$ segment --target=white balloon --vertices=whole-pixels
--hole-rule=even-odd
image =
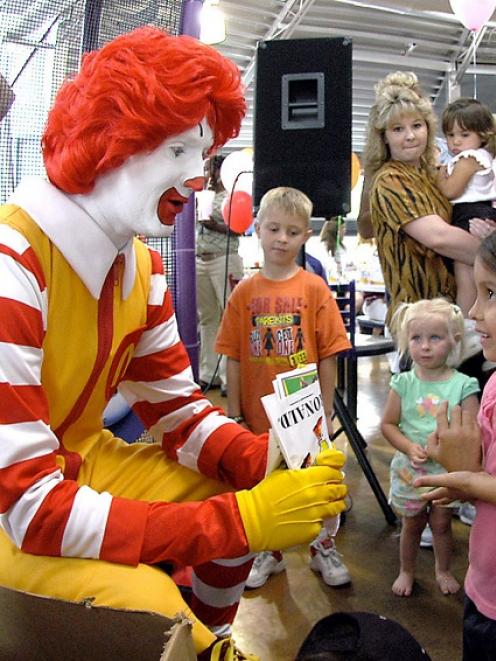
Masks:
[[[243,150],[236,152],[231,152],[225,159],[222,164],[220,172],[221,181],[229,194],[231,194],[235,191],[243,191],[252,194],[253,176],[253,162],[252,155],[247,151]]]
[[[242,191],[247,193],[251,195],[253,194],[253,172],[248,172],[250,173],[245,173],[241,174],[236,182],[235,191]]]

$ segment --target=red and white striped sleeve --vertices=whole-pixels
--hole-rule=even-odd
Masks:
[[[47,309],[46,286],[40,265],[31,247],[23,236],[8,226],[0,225],[0,236],[0,345],[0,509],[2,526],[20,548],[29,535],[29,526],[44,499],[62,480],[61,472],[57,468],[54,455],[59,443],[49,427],[48,404],[41,385],[42,345],[46,327]]]
[[[0,524],[16,546],[27,552],[42,555],[112,559],[135,564],[139,559],[147,515],[147,503],[127,502],[125,520],[132,513],[137,532],[133,539],[132,531],[117,523],[123,504],[108,493],[98,493],[86,486],[79,488],[75,481],[65,479],[56,462],[59,443],[50,426],[48,403],[41,381],[43,358],[42,347],[47,325],[47,289],[42,268],[31,246],[23,235],[7,225],[0,225],[0,378]],[[119,551],[107,550],[106,536],[111,518],[113,522],[110,535]]]
[[[239,488],[251,487],[265,475],[267,455],[267,435],[256,436],[236,425],[204,397],[195,382],[186,350],[180,339],[170,293],[167,286],[160,257],[155,251],[150,250],[152,261],[152,272],[147,314],[147,329],[142,335],[119,389],[157,441],[161,443],[166,453],[181,464],[215,479],[226,479]]]
[[[41,265],[25,237],[7,225],[0,225],[0,419],[0,524],[18,547],[32,554],[73,557],[96,558],[128,564],[170,558],[194,562],[210,559],[221,548],[231,553],[246,552],[246,541],[232,493],[199,503],[151,503],[114,497],[107,492],[99,493],[64,477],[56,462],[59,443],[50,426],[47,398],[42,386],[43,342],[47,328],[47,290]],[[165,288],[158,283],[163,277],[156,279],[150,295],[148,339],[143,337],[133,369],[142,370],[140,353],[151,358],[148,364],[159,375],[154,386],[146,385],[151,376],[131,382],[139,394],[141,387],[160,411],[156,416],[156,426],[165,416],[165,444],[172,455],[176,455],[198,426],[209,417],[222,418],[219,411],[210,406],[190,381],[190,372],[182,345],[169,339],[178,335]],[[265,463],[265,443],[224,420],[225,424],[211,425],[203,457],[219,459],[216,466],[206,471],[228,479],[235,474],[236,457],[240,460],[245,450],[253,484],[257,479],[258,466]],[[204,531],[205,522],[214,518],[229,523],[230,534],[220,538]],[[222,449],[209,448],[217,433],[221,436]],[[184,409],[179,424],[169,424],[178,409]],[[169,358],[176,369],[163,369]],[[172,417],[161,413],[164,402]],[[226,526],[218,524],[219,536]],[[197,463],[200,469],[203,460],[201,455]],[[191,543],[196,534],[199,543]],[[186,524],[190,534],[183,534]]]

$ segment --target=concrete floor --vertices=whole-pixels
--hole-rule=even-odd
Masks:
[[[342,433],[336,444],[349,456],[345,469],[353,505],[337,536],[337,548],[342,554],[352,577],[352,584],[338,588],[330,588],[308,567],[308,549],[301,547],[284,553],[288,570],[269,579],[266,585],[257,590],[245,591],[232,632],[241,650],[258,654],[263,661],[291,661],[314,623],[334,611],[371,611],[397,620],[415,636],[434,661],[456,661],[461,658],[461,644],[463,592],[447,597],[442,595],[435,582],[433,552],[429,549],[420,549],[417,566],[418,574],[413,595],[409,598],[396,597],[390,589],[399,567],[398,528],[388,525],[345,437]],[[368,457],[386,493],[388,489],[388,470],[393,451],[382,437],[379,430],[380,414],[386,397],[390,375],[385,356],[359,359],[359,428],[368,443]],[[453,522],[454,547],[453,572],[462,583],[467,567],[468,539],[470,528],[455,518]],[[218,390],[208,394],[222,406],[226,400],[218,397]]]

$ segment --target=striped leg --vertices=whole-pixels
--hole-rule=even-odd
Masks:
[[[246,581],[255,555],[251,553],[235,559],[220,559],[193,567],[192,588],[193,592],[191,606],[194,613],[216,636],[221,637],[230,635],[230,629],[238,608],[239,602],[243,593]]]

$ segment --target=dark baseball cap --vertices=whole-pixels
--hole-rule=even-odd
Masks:
[[[316,623],[304,641],[294,661],[336,661],[340,660],[369,661],[431,661],[429,656],[414,637],[398,622],[377,614],[368,612],[337,612],[322,619]]]

